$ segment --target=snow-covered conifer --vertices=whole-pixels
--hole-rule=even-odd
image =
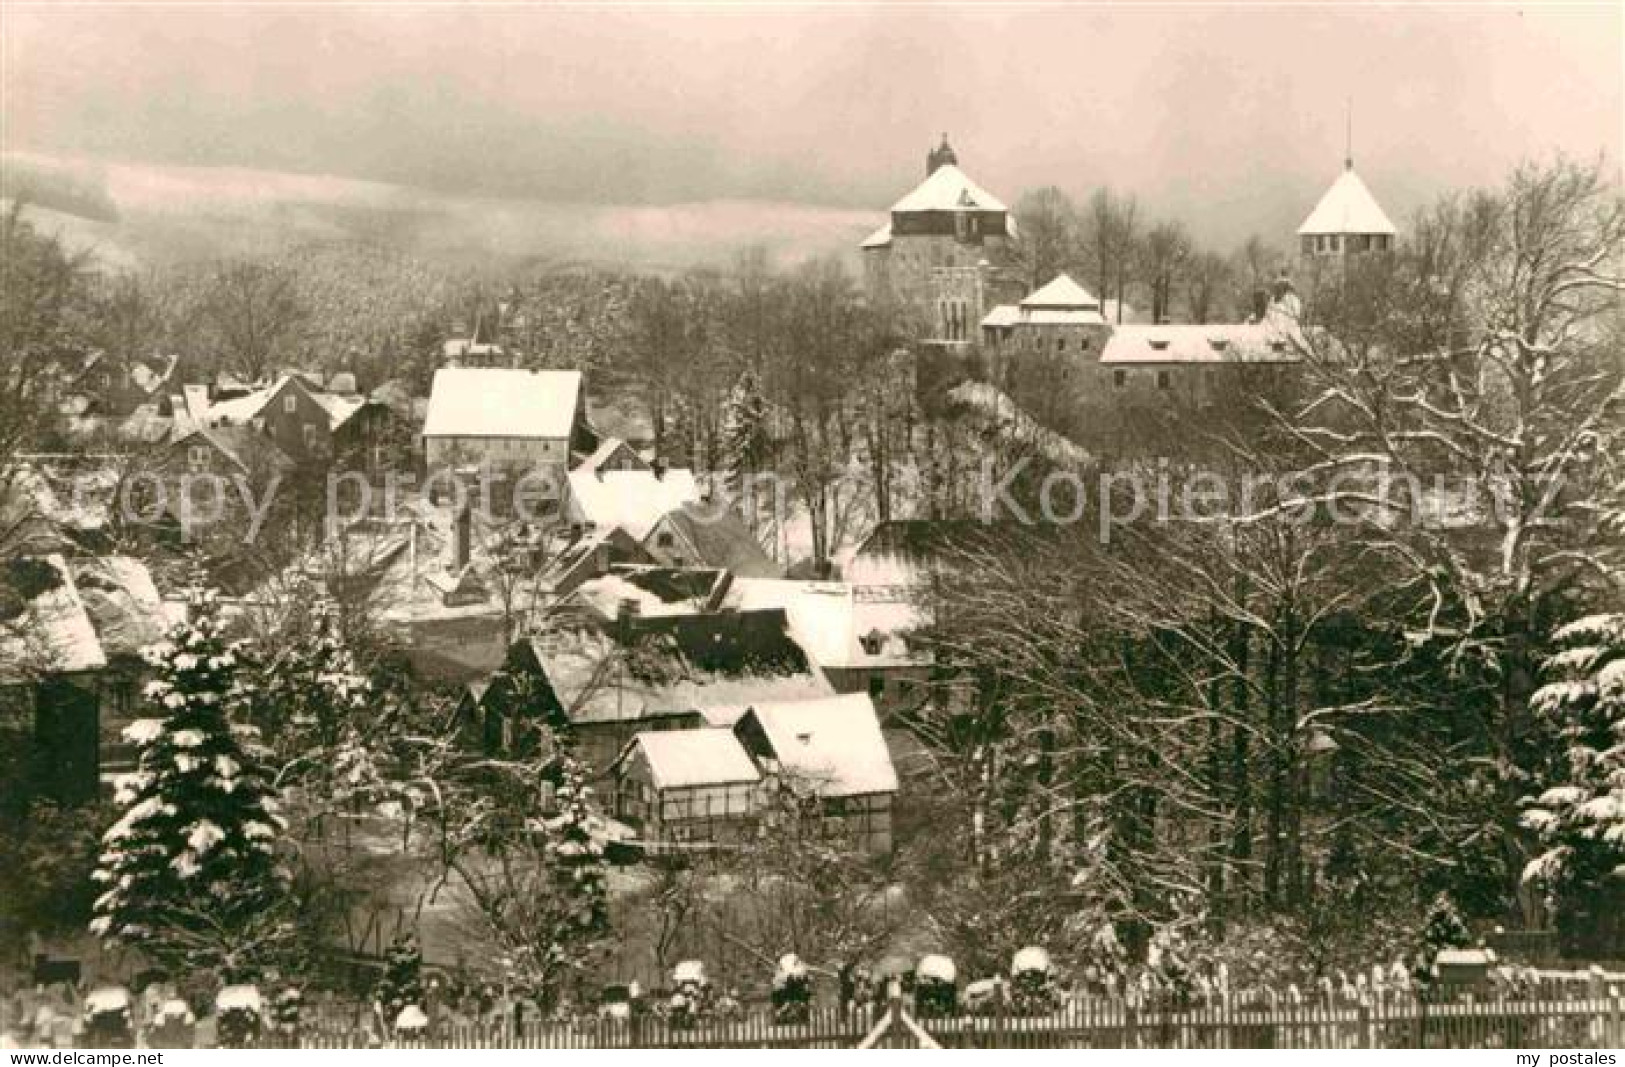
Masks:
[[[240,702],[240,650],[224,636],[214,593],[195,589],[189,600],[189,618],[173,627],[164,641],[145,652],[157,673],[145,696],[153,717],[132,722],[125,735],[139,747],[137,770],[119,780],[116,801],[123,814],[105,835],[96,879],[105,889],[95,904],[91,930],[110,945],[138,947],[161,962],[193,969],[213,967],[229,980],[252,971],[282,933],[276,917],[284,895],[284,880],[274,849],[282,827],[274,799],[259,766],[251,733],[232,721]]]

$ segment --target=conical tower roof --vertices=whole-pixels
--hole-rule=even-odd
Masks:
[[[1297,231],[1299,235],[1368,234],[1396,234],[1396,228],[1350,163],[1326,192]]]

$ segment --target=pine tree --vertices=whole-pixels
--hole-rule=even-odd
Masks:
[[[1555,765],[1550,784],[1524,812],[1524,823],[1536,832],[1545,850],[1525,867],[1524,878],[1545,887],[1554,906],[1559,929],[1574,948],[1606,948],[1605,942],[1618,933],[1621,900],[1617,880],[1625,876],[1625,613],[1585,617],[1558,630],[1554,637],[1561,649],[1545,665],[1550,681],[1534,694],[1531,707],[1550,727],[1564,748]]]
[[[270,789],[251,749],[251,732],[232,723],[241,702],[239,649],[224,637],[214,594],[197,588],[189,598],[189,620],[176,625],[162,643],[147,650],[146,657],[158,673],[145,694],[150,705],[164,717],[136,721],[125,732],[139,747],[138,770],[120,780],[115,800],[123,815],[106,833],[95,879],[107,888],[95,904],[91,930],[111,946],[136,946],[162,963],[192,971],[211,967],[233,982],[253,972],[289,931],[278,919],[285,881],[274,848],[283,827]]]
[[[720,467],[725,474],[730,489],[739,493],[746,477],[759,471],[767,459],[768,446],[767,425],[767,404],[755,371],[747,367],[726,397],[722,414]]]

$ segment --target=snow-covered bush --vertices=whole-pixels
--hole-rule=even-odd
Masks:
[[[916,1014],[923,1018],[941,1017],[953,1015],[957,1009],[957,969],[951,958],[941,955],[926,955],[920,960],[915,970],[914,1002]]]
[[[772,985],[771,1000],[776,1021],[783,1023],[804,1023],[809,1015],[811,1000],[811,983],[807,968],[801,959],[793,952],[780,957],[776,967]]]
[[[251,985],[231,985],[221,989],[215,1001],[217,1036],[217,1044],[223,1048],[251,1048],[258,1044],[265,1022],[264,1003],[258,988]]]

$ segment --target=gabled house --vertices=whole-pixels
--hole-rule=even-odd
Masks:
[[[745,844],[759,833],[783,833],[788,819],[811,817],[815,832],[842,836],[858,847],[874,853],[887,853],[892,847],[892,806],[899,782],[873,706],[865,696],[859,694],[784,702],[756,701],[740,713],[733,725],[634,735],[611,766],[614,815],[637,831],[645,845],[694,844]]]
[[[644,538],[644,548],[659,562],[674,567],[697,566],[722,568],[739,578],[779,578],[784,570],[768,556],[739,515],[731,509],[696,503],[687,503],[660,516]]]
[[[169,618],[145,565],[126,557],[80,558],[70,564],[61,556],[11,558],[0,562],[0,735],[0,793],[13,797],[42,796],[70,805],[93,798],[105,777],[129,767],[133,756],[122,738],[122,727],[135,717],[147,671],[139,650],[162,636]]]
[[[507,475],[542,473],[551,481],[555,499],[560,498],[572,450],[586,445],[582,375],[579,371],[444,367],[435,373],[422,433],[426,463],[430,472],[474,468]]]
[[[201,411],[194,411],[192,401],[187,401],[190,420],[209,428],[250,427],[265,436],[297,464],[343,465],[371,471],[386,466],[388,457],[381,453],[395,415],[387,405],[357,396],[330,392],[305,375],[289,372],[267,387],[227,399],[217,399]]]
[[[807,806],[813,804],[826,824],[870,852],[888,853],[892,846],[892,805],[898,789],[898,778],[872,702],[864,694],[849,694],[822,699],[788,702],[756,701],[735,724],[733,731],[772,785]]]
[[[609,769],[613,784],[612,815],[635,830],[644,844],[736,844],[748,841],[754,834],[761,809],[760,786],[762,774],[731,728],[704,727],[695,729],[638,733],[626,746]]]
[[[792,637],[783,611],[734,612],[640,617],[629,603],[616,619],[605,622],[593,612],[559,620],[556,630],[520,640],[512,647],[502,668],[492,678],[478,711],[485,723],[471,731],[484,738],[523,738],[527,730],[568,730],[582,759],[597,773],[604,773],[630,738],[642,731],[697,728],[705,721],[698,708],[718,706],[742,707],[754,700],[795,700],[831,695],[829,684]]]

